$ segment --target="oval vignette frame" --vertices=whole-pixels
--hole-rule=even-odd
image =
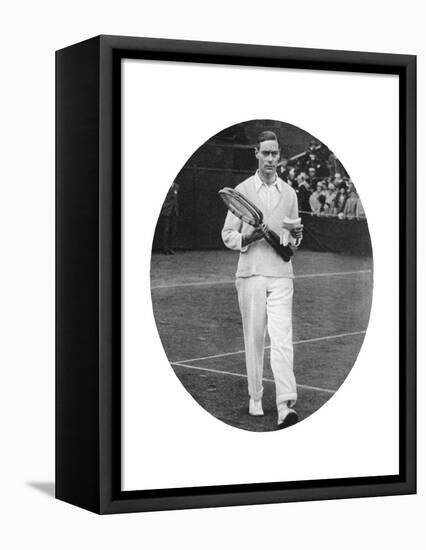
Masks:
[[[373,265],[371,241],[365,212],[355,186],[342,163],[325,144],[304,130],[287,122],[255,119],[234,124],[211,137],[194,152],[177,175],[165,198],[154,235],[151,262],[151,297],[156,326],[166,354],[175,374],[195,401],[213,416],[234,427],[257,432],[268,432],[277,430],[274,377],[270,368],[269,345],[266,341],[264,372],[263,417],[254,417],[248,414],[248,397],[242,324],[232,281],[238,260],[238,253],[227,251],[220,236],[227,211],[217,194],[221,188],[236,186],[256,171],[257,163],[254,152],[257,135],[264,130],[276,132],[281,148],[280,162],[288,161],[287,168],[279,164],[277,172],[282,181],[294,188],[298,197],[300,215],[305,226],[305,237],[293,260],[295,270],[293,313],[296,330],[294,341],[296,382],[300,379],[297,405],[299,421],[303,421],[325,404],[343,384],[355,364],[364,339],[371,310],[373,287]],[[319,195],[322,211],[313,215],[309,198],[321,183],[324,189]],[[349,208],[357,200],[360,206]],[[211,330],[217,335],[209,339]]]

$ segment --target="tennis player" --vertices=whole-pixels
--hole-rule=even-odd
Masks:
[[[278,417],[277,425],[279,429],[294,425],[299,419],[294,407],[297,399],[297,391],[293,365],[292,320],[293,278],[292,261],[286,262],[263,240],[265,226],[255,228],[243,222],[232,213],[228,212],[222,232],[223,243],[229,248],[240,252],[236,278],[236,285],[243,326],[244,336],[249,399],[249,414],[262,417],[263,375],[264,352],[266,331],[268,331],[271,342],[271,366],[275,382]],[[258,137],[255,153],[258,163],[258,169],[255,174],[238,185],[236,189],[250,200],[263,212],[265,225],[281,235],[285,218],[298,219],[298,206],[296,192],[277,175],[277,167],[280,157],[280,147],[276,133],[264,130]],[[297,224],[289,231],[294,239],[301,239],[304,226]]]

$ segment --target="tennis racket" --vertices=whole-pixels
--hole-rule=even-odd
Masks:
[[[242,194],[231,188],[224,188],[219,191],[220,196],[228,208],[233,214],[246,223],[255,227],[257,227],[263,223],[263,214],[259,208],[258,208]],[[266,241],[284,261],[288,262],[292,256],[293,252],[289,245],[283,247],[280,243],[280,236],[268,227],[264,237]]]

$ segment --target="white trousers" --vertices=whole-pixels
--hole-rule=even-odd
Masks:
[[[293,282],[291,278],[256,276],[237,278],[236,283],[238,298],[242,319],[244,335],[249,397],[257,400],[261,399],[263,394],[263,371],[265,338],[267,329],[271,340],[271,365],[276,387],[276,398],[277,406],[288,401],[291,407],[297,401],[297,391],[293,368],[292,317]]]

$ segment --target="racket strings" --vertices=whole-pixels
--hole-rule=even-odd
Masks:
[[[239,201],[230,197],[226,197],[225,202],[230,210],[235,214],[242,218],[242,219],[248,223],[257,225],[259,222],[258,217],[254,215],[254,212],[250,208],[243,204]]]
[[[233,189],[225,188],[218,192],[229,210],[235,215],[250,225],[257,226],[261,224],[263,220],[263,214],[247,199],[244,196]]]

